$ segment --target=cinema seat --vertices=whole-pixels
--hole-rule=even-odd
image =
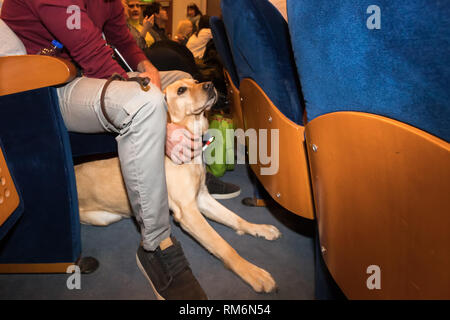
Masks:
[[[304,145],[303,101],[290,41],[287,23],[276,8],[266,0],[246,0],[242,1],[222,0],[221,4],[223,19],[228,37],[240,84],[239,88],[245,129],[268,130],[268,138],[278,130],[279,136],[279,145],[275,149],[279,156],[278,173],[267,175],[261,172],[270,165],[259,162],[251,165],[252,170],[272,198],[288,210],[308,219],[313,219],[313,209],[307,160]],[[270,150],[271,145],[269,141],[268,145]]]
[[[332,276],[347,297],[351,299],[450,299],[450,197],[450,92],[448,88],[450,81],[450,3],[443,1],[412,0],[407,2],[377,1],[375,7],[362,0],[333,2],[321,0],[287,0],[290,33],[306,105],[308,121],[305,130],[319,233],[321,254]]]
[[[0,136],[10,165],[10,169],[16,178],[18,188],[23,195],[24,211],[21,217],[0,243],[0,272],[12,273],[31,272],[65,272],[68,266],[75,263],[81,254],[81,246],[76,187],[68,134],[61,117],[55,89],[44,85],[43,74],[48,76],[48,81],[55,85],[63,76],[67,82],[75,75],[74,69],[64,68],[65,63],[51,57],[29,56],[14,56],[9,57],[0,57],[0,66],[2,70],[2,77],[7,74],[11,75],[10,70],[24,67],[33,70],[41,69],[37,74],[28,73],[27,77],[21,77],[25,85],[20,84],[16,91],[20,91],[24,86],[26,91],[7,94],[3,85],[0,100]],[[32,90],[34,76],[42,80],[35,87],[45,86]],[[65,76],[56,71],[49,69],[55,62],[60,73],[65,72]],[[52,73],[57,79],[53,82]],[[9,86],[13,85],[10,80]]]
[[[18,209],[22,213],[12,212],[6,221],[0,223],[0,273],[65,273],[69,265],[82,263],[80,228],[77,193],[72,159],[73,155],[68,133],[61,116],[55,86],[63,84],[73,79],[76,73],[74,66],[68,61],[48,56],[26,55],[20,41],[0,19],[0,39],[5,46],[0,50],[0,131],[1,149],[7,161],[8,170],[14,179],[14,185],[20,200]],[[75,135],[73,141],[77,141],[77,156],[115,151],[111,148],[115,137],[108,135]],[[2,215],[6,212],[2,206]]]

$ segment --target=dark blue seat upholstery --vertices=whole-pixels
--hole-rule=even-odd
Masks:
[[[13,55],[26,55],[25,49],[22,43],[2,20],[0,20],[1,39],[7,47],[1,47],[0,54],[2,58],[2,80],[9,85],[4,86],[0,98],[0,144],[20,200],[18,208],[0,225],[0,272],[65,272],[64,265],[73,263],[80,257],[81,251],[80,227],[76,186],[72,157],[76,157],[102,153],[117,152],[117,147],[114,134],[84,134],[70,133],[70,139],[60,112],[56,90],[53,86],[11,94],[22,89],[5,81],[12,74],[17,75],[16,69],[19,64],[13,57],[2,57]],[[27,84],[26,88],[39,87],[44,83],[53,84],[72,79],[75,72],[68,64],[62,67],[60,62],[53,61],[55,77],[45,77],[43,82],[37,79],[39,72],[31,73],[28,78],[25,74],[23,80]],[[34,64],[35,58],[24,56],[19,60],[31,68],[43,69]]]
[[[69,132],[69,136],[70,140],[72,156],[75,158],[85,156],[100,154],[117,153],[117,143],[115,139],[116,134],[111,133],[97,134],[87,134],[81,133]]]
[[[337,111],[358,111],[376,114],[392,118],[419,128],[445,140],[450,142],[450,1],[441,1],[415,0],[406,2],[382,0],[376,2],[381,11],[381,29],[369,29],[366,24],[367,19],[374,13],[366,13],[370,3],[361,0],[332,2],[323,0],[287,0],[290,32],[306,104],[306,109],[309,121],[321,115]]]
[[[228,72],[235,87],[239,89],[239,78],[237,74],[236,67],[233,58],[224,23],[219,17],[213,16],[210,19],[210,24],[214,43],[224,66]]]
[[[298,124],[302,124],[303,110],[301,91],[290,41],[287,23],[277,9],[267,0],[245,0],[241,1],[227,0],[222,0],[221,5],[224,21],[239,79],[250,78],[257,83],[281,112],[292,121]]]
[[[8,158],[8,166],[17,183],[17,187],[23,198],[24,210],[22,215],[17,222],[0,242],[0,263],[16,264],[25,263],[48,263],[71,262],[75,261],[80,257],[81,249],[80,227],[76,186],[71,151],[68,134],[60,113],[56,92],[55,88],[44,88],[0,97],[0,134],[5,152]]]

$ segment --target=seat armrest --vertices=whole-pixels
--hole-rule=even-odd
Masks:
[[[0,96],[10,94],[31,90],[39,88],[61,84],[71,81],[76,75],[76,68],[70,61],[60,58],[38,55],[24,55],[20,56],[12,56],[0,57]]]

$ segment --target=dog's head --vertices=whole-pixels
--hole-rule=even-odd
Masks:
[[[170,85],[165,89],[165,93],[169,112],[172,122],[177,123],[181,123],[186,117],[194,115],[201,115],[205,110],[209,110],[217,101],[217,92],[212,82],[207,82],[199,83],[192,79],[183,79],[175,82]]]

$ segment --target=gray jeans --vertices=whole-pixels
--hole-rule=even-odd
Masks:
[[[133,212],[140,226],[143,245],[146,250],[155,250],[161,241],[170,236],[170,226],[168,202],[164,165],[167,108],[163,95],[159,89],[152,85],[150,90],[146,92],[142,90],[137,82],[113,81],[106,90],[105,101],[106,112],[114,125],[109,124],[103,116],[100,105],[100,95],[106,80],[81,77],[75,79],[66,85],[57,89],[61,112],[66,126],[69,131],[84,133],[91,133],[112,132],[117,133],[118,152],[123,176]],[[189,74],[179,71],[160,72],[162,89],[177,80],[185,78],[192,78]],[[129,73],[129,76],[136,76],[138,73]]]

